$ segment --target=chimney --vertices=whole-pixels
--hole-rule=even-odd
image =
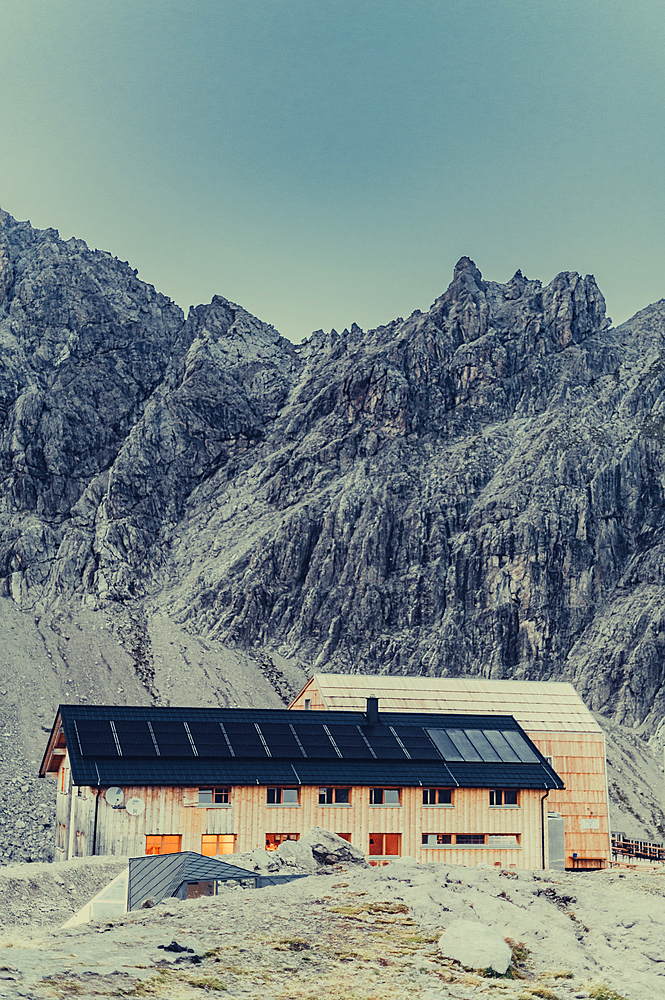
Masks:
[[[378,707],[378,697],[372,695],[367,698],[366,709],[366,717],[368,725],[375,725],[379,724]]]

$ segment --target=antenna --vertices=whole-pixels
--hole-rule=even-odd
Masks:
[[[145,811],[145,804],[141,798],[137,797],[132,797],[127,802],[125,807],[128,814],[132,816],[139,816]]]
[[[121,788],[114,786],[110,786],[105,793],[105,798],[108,804],[113,808],[120,808],[124,800],[124,794]]]

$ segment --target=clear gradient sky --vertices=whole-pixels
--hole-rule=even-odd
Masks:
[[[143,278],[187,308],[220,294],[238,302],[296,342],[318,328],[371,327],[427,307],[448,285],[456,259],[469,254],[487,278],[507,282],[517,268],[547,283],[561,269],[595,274],[615,324],[665,294],[665,4],[657,0],[182,0],[4,0],[0,14],[0,207],[40,228],[50,226],[131,262]]]

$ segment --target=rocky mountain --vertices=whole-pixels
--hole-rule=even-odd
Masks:
[[[198,674],[209,699],[238,704],[219,664],[232,654],[252,689],[285,698],[303,678],[302,668],[571,680],[592,708],[646,736],[657,734],[665,704],[665,612],[663,608],[665,497],[665,300],[650,306],[618,328],[612,328],[595,279],[566,271],[545,286],[518,273],[506,284],[485,280],[469,257],[458,261],[450,287],[427,310],[370,331],[317,332],[299,346],[221,296],[184,314],[123,261],[0,213],[0,592],[40,632],[49,692],[99,700],[99,691],[124,669],[123,699],[136,684],[145,699],[179,700],[190,662],[176,648],[197,643]],[[72,635],[84,635],[95,670],[69,666]],[[104,622],[102,646],[82,621]],[[24,708],[16,698],[11,706],[18,729]]]

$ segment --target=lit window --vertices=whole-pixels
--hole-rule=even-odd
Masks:
[[[298,841],[300,834],[298,833],[266,833],[265,848],[268,851],[276,851],[279,845],[280,844],[286,841]]]
[[[350,788],[327,787],[319,788],[319,805],[350,805]]]
[[[438,847],[452,844],[452,834],[435,834],[422,834],[422,846],[429,847]]]
[[[235,834],[229,834],[211,835],[207,834],[202,836],[201,854],[205,856],[213,856],[229,854],[233,854],[235,845]]]
[[[398,806],[400,803],[400,790],[393,788],[370,788],[370,805],[385,805]]]
[[[452,805],[452,789],[438,788],[423,788],[423,805]]]
[[[298,806],[299,798],[298,788],[278,787],[267,787],[267,804],[272,805]]]
[[[518,791],[515,789],[490,789],[489,794],[489,802],[490,806],[518,806]]]
[[[394,856],[400,856],[401,852],[401,834],[395,833],[370,833],[369,838],[369,855]]]
[[[206,789],[200,788],[198,794],[198,801],[199,805],[227,805],[230,801],[230,788],[226,787],[215,787]]]
[[[181,835],[148,835],[146,838],[146,855],[160,855],[164,854],[177,853],[181,851]]]
[[[350,843],[351,843],[351,837],[352,837],[351,833],[337,833],[336,835],[342,839]]]

